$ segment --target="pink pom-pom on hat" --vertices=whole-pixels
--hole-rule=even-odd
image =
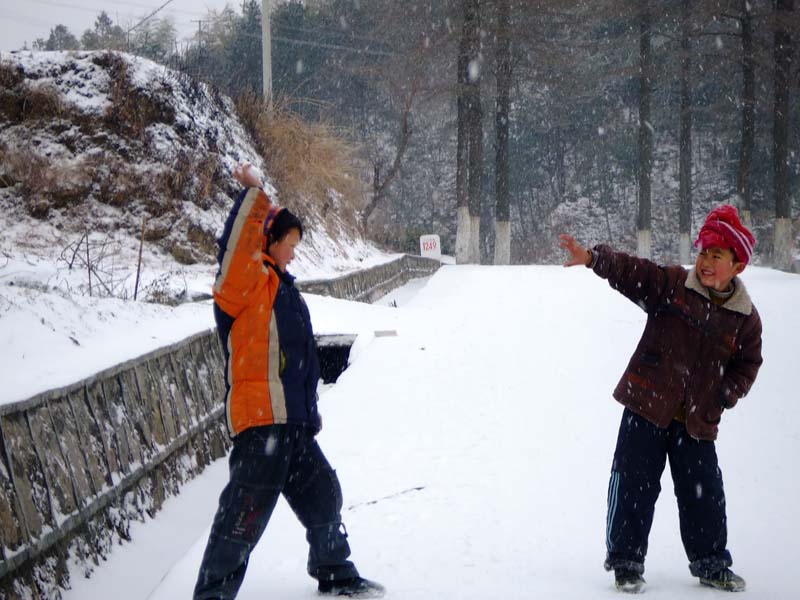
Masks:
[[[738,261],[745,264],[749,263],[752,257],[756,240],[754,236],[741,222],[737,209],[730,205],[722,205],[713,209],[708,215],[705,222],[700,231],[694,245],[700,249],[714,247],[727,248],[733,251]]]

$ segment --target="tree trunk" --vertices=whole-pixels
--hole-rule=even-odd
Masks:
[[[680,264],[690,264],[691,240],[692,186],[692,156],[691,133],[692,129],[691,68],[690,19],[690,0],[682,0],[681,11],[681,92],[680,101],[679,170],[679,255]]]
[[[469,263],[480,263],[480,214],[482,190],[483,160],[483,138],[481,93],[480,20],[480,0],[466,0],[465,25],[468,49],[467,54],[465,106],[468,147],[468,198],[470,225]]]
[[[640,79],[639,112],[638,165],[638,204],[637,227],[637,252],[640,257],[651,258],[651,182],[652,160],[652,128],[650,112],[652,89],[651,85],[652,69],[651,24],[652,19],[648,0],[640,0]]]
[[[776,0],[775,10],[774,57],[775,68],[774,85],[773,156],[774,174],[775,216],[773,264],[777,268],[790,271],[792,259],[791,209],[788,191],[789,176],[788,153],[790,76],[793,50],[791,36],[787,28],[788,15],[794,8],[794,0]]]
[[[510,265],[510,249],[511,235],[509,201],[509,128],[511,76],[510,29],[509,0],[497,0],[498,20],[497,26],[496,69],[497,92],[495,122],[496,135],[495,180],[496,203],[495,214],[495,242],[494,265]]]
[[[740,157],[737,178],[737,192],[741,201],[743,223],[748,227],[752,227],[752,192],[750,180],[753,151],[754,147],[755,105],[755,70],[753,36],[753,20],[750,0],[741,0],[742,6],[742,16],[741,20],[742,34],[742,67],[743,85],[741,101],[742,105],[742,128]]]
[[[402,161],[408,147],[412,133],[410,122],[411,108],[416,91],[416,84],[410,94],[401,117],[400,130],[400,135],[394,160],[383,181],[380,181],[380,163],[374,163],[373,195],[370,201],[363,211],[362,216],[363,225],[366,231],[369,218],[377,207],[385,198],[389,187],[399,174]]]
[[[467,190],[467,151],[468,147],[466,131],[465,89],[468,60],[467,53],[468,49],[467,40],[467,23],[465,19],[459,46],[457,66],[457,139],[456,172],[457,225],[455,254],[457,264],[467,263],[469,258],[470,230],[469,210]]]

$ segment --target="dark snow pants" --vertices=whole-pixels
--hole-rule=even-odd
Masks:
[[[357,568],[347,559],[350,551],[341,519],[342,495],[338,480],[311,433],[303,427],[291,425],[273,425],[247,429],[235,438],[229,460],[230,479],[221,495],[194,591],[194,600],[215,599],[232,600],[236,596],[245,574],[250,554],[264,531],[280,495],[284,496],[306,530],[306,537],[310,547],[307,569],[310,575],[318,579],[339,579],[358,576]]]
[[[607,547],[606,569],[627,568],[642,574],[656,501],[660,491],[660,480],[668,457],[678,505],[681,537],[693,576],[706,576],[733,564],[727,548],[727,528],[722,474],[719,468],[714,442],[694,439],[688,434],[684,424],[674,420],[666,430],[660,428],[626,408],[623,413],[613,463],[608,492]]]

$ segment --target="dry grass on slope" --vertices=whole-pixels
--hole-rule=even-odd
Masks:
[[[252,136],[259,152],[264,157],[266,169],[280,196],[280,202],[308,219],[321,219],[330,232],[342,231],[356,235],[360,228],[359,213],[364,203],[367,186],[360,175],[362,171],[354,148],[342,131],[327,123],[308,123],[287,108],[286,103],[276,102],[270,110],[260,98],[250,93],[237,99],[237,111],[240,119]]]
[[[103,231],[111,227],[102,210],[98,219],[93,220],[87,207],[90,200],[118,209],[121,213],[117,224],[138,238],[143,217],[148,220],[144,238],[168,252],[180,263],[213,262],[216,254],[215,231],[208,221],[194,222],[186,213],[184,201],[197,206],[199,212],[214,208],[220,196],[227,197],[229,192],[219,154],[200,145],[192,145],[193,138],[174,135],[175,155],[169,162],[156,157],[151,126],[158,125],[176,131],[176,110],[171,103],[174,87],[180,83],[165,78],[150,87],[135,84],[128,60],[118,53],[91,53],[91,63],[107,72],[110,84],[108,108],[98,115],[64,101],[63,94],[52,84],[41,84],[10,62],[0,61],[0,195],[6,198],[6,206],[17,205],[34,219],[52,218],[56,210],[67,229]],[[54,67],[66,71],[74,67],[68,62]]]

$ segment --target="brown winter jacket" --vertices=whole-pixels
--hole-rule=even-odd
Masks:
[[[723,306],[715,305],[692,269],[688,271],[680,266],[661,267],[650,261],[615,252],[609,246],[601,245],[593,249],[594,259],[592,267],[596,274],[608,280],[610,285],[642,308],[648,315],[643,335],[614,393],[615,400],[662,428],[668,427],[683,401],[685,405],[686,425],[689,434],[698,439],[715,440],[723,409],[732,407],[750,390],[761,364],[761,320],[740,278],[734,278],[735,293]]]

